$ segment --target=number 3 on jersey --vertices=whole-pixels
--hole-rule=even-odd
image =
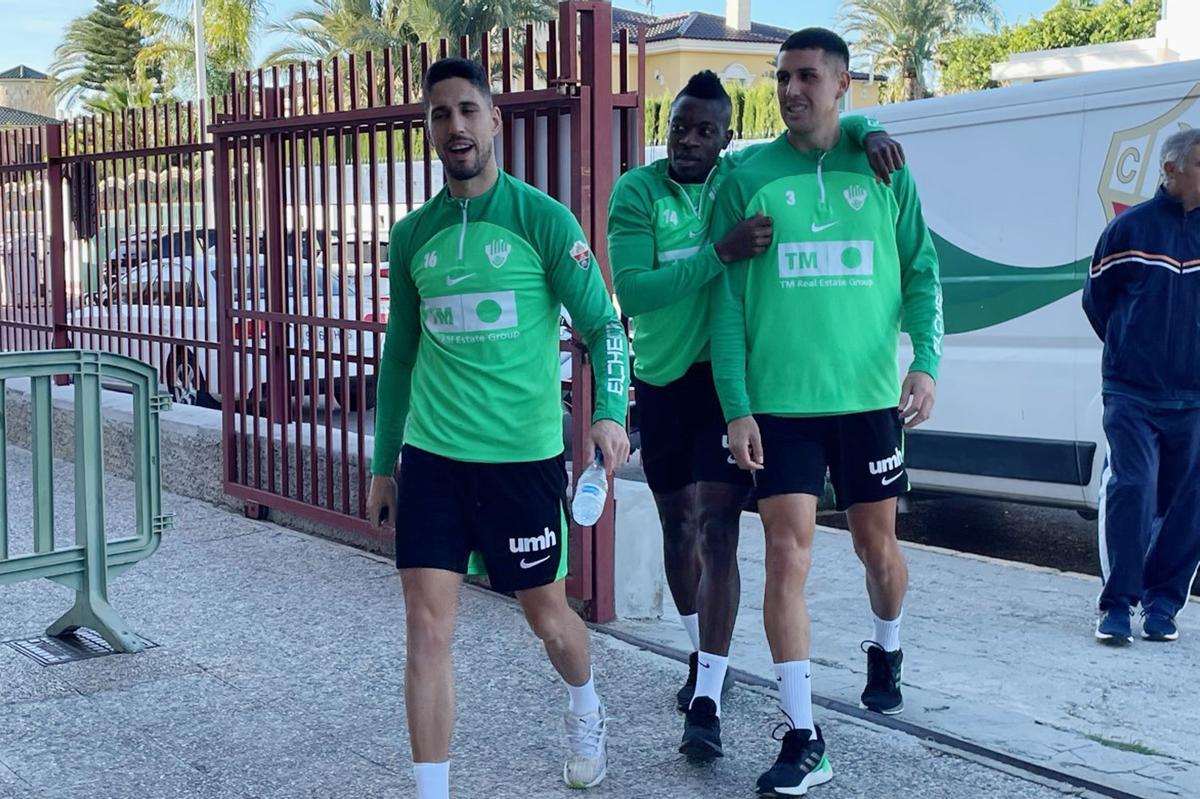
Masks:
[[[796,197],[795,192],[790,190],[785,193],[786,204],[789,206],[796,206]]]

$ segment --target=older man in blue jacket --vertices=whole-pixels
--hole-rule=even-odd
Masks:
[[[1163,184],[1154,198],[1114,218],[1100,239],[1083,295],[1083,308],[1104,345],[1103,368],[1104,428],[1109,447],[1100,492],[1099,539],[1103,585],[1096,639],[1120,646],[1132,642],[1131,619],[1133,608],[1141,604],[1143,638],[1168,642],[1179,638],[1175,618],[1185,603],[1200,560],[1200,128],[1171,135],[1162,149]]]

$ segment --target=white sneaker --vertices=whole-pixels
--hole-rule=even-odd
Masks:
[[[597,711],[580,717],[568,712],[564,716],[568,755],[564,765],[563,778],[568,787],[580,789],[595,787],[603,781],[607,772],[607,739],[606,726],[607,720],[603,707]]]

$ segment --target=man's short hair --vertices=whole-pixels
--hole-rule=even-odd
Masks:
[[[732,101],[719,76],[711,70],[703,70],[693,75],[676,96],[676,101],[684,97],[692,97],[697,99],[719,101],[732,109]]]
[[[822,50],[827,54],[839,57],[845,68],[849,68],[850,56],[849,49],[844,39],[834,32],[825,28],[811,27],[792,33],[783,43],[780,48],[780,52],[794,50],[815,49]]]
[[[1164,144],[1161,155],[1161,166],[1164,167],[1169,162],[1181,167],[1196,146],[1200,146],[1200,128],[1191,128],[1176,133],[1169,137]]]
[[[459,78],[466,80],[477,89],[491,105],[492,97],[489,81],[481,65],[473,61],[457,57],[449,57],[437,61],[430,65],[422,81],[422,93],[424,105],[428,108],[433,87],[446,79]]]

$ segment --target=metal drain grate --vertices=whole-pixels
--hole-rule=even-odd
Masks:
[[[81,628],[74,633],[61,637],[42,636],[28,639],[5,641],[4,644],[12,648],[43,666],[51,666],[116,654],[112,647],[97,634],[90,630]],[[146,639],[140,638],[148,649],[158,645]]]

